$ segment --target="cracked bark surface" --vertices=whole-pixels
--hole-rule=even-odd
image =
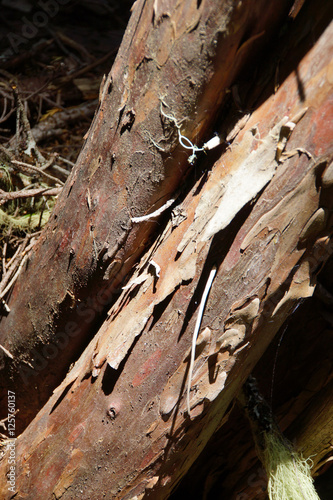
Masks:
[[[157,235],[146,248],[140,246],[152,229],[149,221],[130,229],[125,241],[113,251],[105,249],[105,254],[119,262],[116,273],[138,261],[129,283],[109,309],[108,316],[73,367],[35,418],[17,440],[17,498],[109,498],[169,498],[179,484],[189,492],[191,479],[208,477],[203,491],[207,495],[218,484],[233,498],[266,498],[252,479],[253,456],[235,435],[238,428],[232,426],[236,398],[247,376],[255,369],[265,378],[265,351],[272,362],[269,345],[301,302],[314,295],[317,275],[332,255],[333,153],[331,144],[332,132],[327,117],[331,109],[331,74],[332,26],[326,26],[327,10],[317,11],[314,2],[307,2],[281,45],[285,74],[274,94],[268,63],[257,78],[270,83],[253,87],[248,97],[248,108],[255,102],[256,106],[231,147],[218,152],[209,172],[185,184],[186,188],[175,204],[160,220]],[[303,398],[297,411],[280,408],[279,418],[309,455],[316,454],[314,471],[319,470],[330,454],[331,418],[314,430],[314,414],[331,415],[331,361],[328,353],[324,370],[311,398]],[[89,234],[92,211],[97,251],[103,248],[103,233],[96,232],[98,219],[105,231],[104,212],[92,209],[94,200],[107,190],[94,160],[84,168],[75,170],[54,217],[67,207],[68,200],[73,197]],[[186,163],[176,135],[170,145],[172,165],[157,151],[162,165],[168,164],[166,189],[151,193],[148,182],[135,216],[150,210],[156,198],[161,205],[180,180]],[[192,421],[186,410],[186,387],[190,348],[198,307],[210,270],[215,265],[218,269],[208,300],[197,344],[190,398]],[[143,118],[135,106],[137,94],[126,95],[126,108],[120,107],[122,96],[113,104],[122,117],[114,126],[122,137],[133,134]],[[91,240],[89,249],[75,249],[68,269],[87,269],[89,264],[94,276],[98,274]],[[160,95],[148,95],[145,106],[152,111],[151,128],[156,144],[164,133],[160,113]],[[100,191],[90,185],[90,201],[76,188],[75,179],[99,180]],[[184,127],[184,134],[192,139],[203,136],[206,125],[193,122]],[[170,83],[175,116],[190,115],[194,109],[177,107],[184,105]],[[6,453],[1,462],[0,486],[5,498],[10,498],[6,489]],[[76,238],[64,236],[66,267]],[[243,460],[241,470],[222,478],[232,463],[237,464],[241,456]],[[195,33],[204,17],[202,12],[195,24],[186,25],[185,33]],[[154,11],[153,23],[161,27],[168,17]],[[211,86],[203,87],[202,99],[213,103]],[[162,63],[166,58],[164,46],[153,55]],[[245,51],[244,40],[237,49],[229,41],[233,54]],[[302,411],[309,405],[313,408],[305,424]],[[310,15],[315,26],[307,32],[304,27]],[[75,296],[58,293],[57,297],[75,301]],[[52,219],[45,234],[61,222]],[[130,220],[119,215],[116,227]],[[215,451],[213,443],[218,436],[221,449]],[[209,462],[209,450],[214,450],[215,463]],[[211,160],[209,155],[198,160],[207,165]],[[92,143],[94,139],[97,120],[90,133]],[[204,12],[209,3],[203,1],[199,8]],[[100,112],[108,124],[102,101]],[[117,165],[113,165],[110,175],[116,176]],[[135,36],[143,36],[138,23]],[[214,477],[214,463],[221,479]],[[234,443],[238,445],[237,452],[230,452]],[[309,340],[317,331],[309,329]],[[121,150],[115,149],[115,163]],[[330,343],[323,333],[324,346]],[[81,158],[90,152],[86,146]],[[298,429],[297,418],[304,421]],[[160,267],[159,275],[152,261]],[[132,40],[132,27],[127,35]]]

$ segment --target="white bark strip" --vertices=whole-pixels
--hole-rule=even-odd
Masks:
[[[226,227],[233,219],[239,211],[259,193],[272,178],[277,168],[277,163],[275,160],[276,148],[279,138],[279,133],[282,126],[288,121],[288,117],[284,117],[272,130],[265,138],[259,148],[251,153],[244,163],[232,174],[227,184],[217,210],[212,218],[208,223],[202,237],[202,241],[207,241],[215,234]]]
[[[190,395],[191,383],[193,371],[195,356],[196,344],[201,323],[204,310],[208,296],[210,290],[217,271],[217,268],[214,266],[211,271],[204,290],[200,304],[198,314],[192,339],[192,345],[189,372],[187,390],[187,409],[189,417],[191,418],[190,405]]]
[[[164,205],[155,211],[149,214],[142,216],[136,217],[132,217],[131,220],[134,223],[139,223],[153,218],[158,216],[170,207],[175,201],[175,199],[171,198],[173,199],[168,200]]]

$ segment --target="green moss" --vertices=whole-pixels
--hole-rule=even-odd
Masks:
[[[51,210],[45,209],[43,212],[14,216],[7,213],[4,210],[0,209],[0,226],[4,227],[8,227],[10,226],[14,229],[25,232],[32,231],[36,229],[45,225],[49,218]]]

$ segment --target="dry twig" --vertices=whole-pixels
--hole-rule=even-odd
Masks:
[[[59,187],[55,188],[41,187],[43,188],[28,189],[24,189],[17,191],[7,192],[0,190],[0,206],[6,202],[11,200],[25,198],[29,198],[42,195],[45,196],[55,196],[59,195],[62,189]]]

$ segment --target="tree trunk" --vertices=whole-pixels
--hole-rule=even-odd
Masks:
[[[14,291],[10,304],[12,311],[2,323],[1,344],[18,358],[11,366],[6,358],[5,369],[10,371],[23,427],[59,382],[50,399],[16,441],[16,498],[169,498],[180,482],[186,492],[200,481],[205,496],[218,485],[231,498],[264,498],[261,473],[249,480],[259,467],[238,434],[243,413],[235,402],[244,381],[255,368],[260,379],[267,377],[265,359],[274,367],[275,352],[266,349],[301,302],[313,295],[318,274],[331,255],[333,184],[331,133],[328,119],[331,102],[330,56],[332,48],[333,26],[325,27],[329,19],[329,3],[318,11],[314,2],[307,2],[289,25],[264,64],[258,64],[255,79],[248,76],[253,73],[249,49],[267,40],[286,22],[289,2],[272,2],[263,16],[263,2],[245,2],[238,8],[205,1],[160,7],[161,3],[137,3],[114,67],[106,83],[104,94],[86,145],[43,236],[38,251]],[[298,409],[283,408],[283,400],[279,401],[280,420],[309,456],[316,452],[315,471],[322,465],[332,430],[332,417],[312,441],[308,437],[317,415],[330,416],[332,396],[329,352],[312,397],[302,397]],[[228,87],[237,74],[241,79],[237,89],[251,115],[236,112],[234,102],[225,121],[219,116],[219,129],[234,115],[240,117],[228,138],[236,138],[233,145],[200,156],[193,172],[183,181],[188,164],[177,130],[198,145],[211,126]],[[39,371],[26,397],[26,386],[19,390],[19,376],[31,376],[20,368],[22,360],[34,364],[37,350],[63,338],[71,345]],[[88,299],[95,301],[102,290],[111,306],[106,320],[62,382],[69,361],[95,331],[96,307],[88,305]],[[196,346],[193,378],[189,376],[191,342],[207,280],[213,268],[218,269],[210,291]],[[184,190],[162,218],[133,223],[130,218],[159,208],[182,182]],[[11,498],[7,478],[9,448],[2,459],[0,482],[4,498]],[[318,334],[327,347],[327,323],[307,330],[308,343]],[[115,300],[114,292],[139,260],[129,282]],[[315,373],[308,368],[311,349],[305,349],[301,367]],[[191,386],[189,416],[186,401],[188,380]],[[230,467],[244,458],[239,474]],[[3,371],[3,388],[8,390],[8,372]],[[307,422],[301,411],[310,406]],[[190,117],[192,122],[180,123],[183,117]],[[31,412],[25,410],[31,398]],[[273,375],[283,376],[279,368]],[[175,120],[164,117],[173,113]]]
[[[180,2],[155,2],[151,0],[136,3],[116,61],[101,90],[101,102],[85,145],[33,256],[13,291],[8,302],[11,313],[1,321],[0,343],[12,356],[1,350],[0,397],[5,410],[7,389],[16,391],[17,403],[21,410],[17,418],[18,430],[23,430],[64,377],[71,363],[76,360],[105,317],[106,311],[119,295],[120,288],[147,245],[151,234],[156,230],[156,218],[144,224],[133,224],[130,219],[157,210],[182,185],[189,167],[187,150],[180,144],[176,124],[161,114],[173,115],[183,134],[191,141],[200,143],[210,130],[227,91],[250,51],[260,47],[277,31],[288,11],[289,1],[274,1],[267,8],[266,2],[249,0],[236,8],[232,2],[218,3],[212,0],[196,3],[191,0]],[[261,12],[265,4],[265,17]]]

